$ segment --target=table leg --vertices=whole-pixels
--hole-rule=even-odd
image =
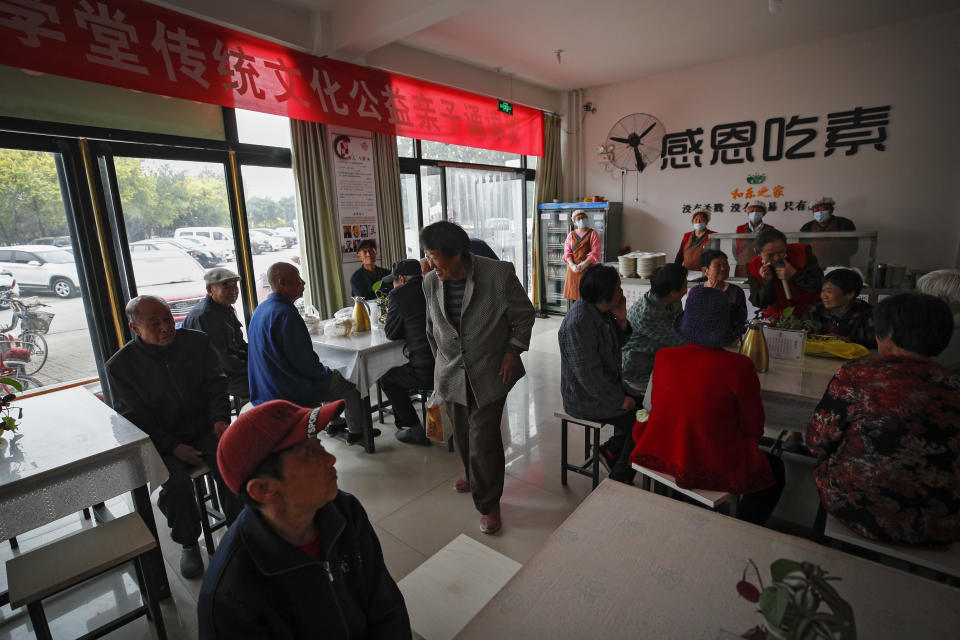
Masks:
[[[372,418],[372,410],[369,395],[361,398],[363,418],[363,426],[365,445],[365,449],[367,453],[375,453]]]
[[[165,570],[158,534],[156,522],[154,517],[148,489],[145,484],[131,491],[133,497],[135,508],[153,536],[157,541],[157,547],[144,556],[143,566],[145,573],[145,579],[151,582],[153,586],[153,593],[157,595],[159,600],[165,600],[171,596],[171,590]]]

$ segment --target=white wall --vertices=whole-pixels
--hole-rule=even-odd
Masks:
[[[640,111],[658,116],[669,132],[701,127],[705,130],[703,168],[659,170],[659,163],[640,175],[638,203],[636,172],[627,174],[625,193],[625,243],[636,249],[661,250],[675,256],[682,233],[690,229],[690,215],[680,214],[680,203],[719,202],[729,205],[731,188],[746,189],[745,175],[758,171],[767,174],[767,185],[783,184],[792,201],[830,195],[837,201],[837,214],[853,219],[859,230],[878,230],[878,260],[920,269],[960,266],[960,136],[955,115],[960,111],[960,10],[790,48],[654,75],[629,82],[589,89],[585,98],[599,109],[585,119],[586,194],[621,200],[620,174],[603,172],[595,153],[617,119]],[[760,138],[766,118],[819,115],[817,138],[808,145],[818,154],[810,159],[764,162],[756,145],[752,164],[710,166],[710,129],[716,124],[746,120],[756,120]],[[823,158],[828,112],[892,104],[886,151],[879,152],[868,146],[848,158],[841,149]],[[767,221],[784,230],[798,230],[810,214],[769,214]],[[710,228],[728,233],[745,220],[744,214],[716,213]]]

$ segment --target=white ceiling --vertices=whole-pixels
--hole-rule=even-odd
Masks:
[[[323,54],[362,61],[363,56],[394,42],[487,69],[499,68],[521,79],[555,90],[597,86],[636,78],[666,70],[701,64],[804,43],[958,8],[958,0],[782,0],[780,11],[771,14],[767,0],[229,0],[235,16],[239,5],[262,16],[270,4],[291,23],[284,33],[260,33]],[[151,0],[160,4],[176,5],[202,15],[225,0]],[[563,49],[560,64],[553,51]]]

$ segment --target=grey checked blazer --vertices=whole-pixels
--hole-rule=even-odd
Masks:
[[[444,287],[434,270],[424,277],[423,285],[427,309],[426,334],[435,358],[435,390],[443,400],[468,406],[467,387],[468,380],[479,407],[483,406],[507,394],[512,386],[503,384],[498,373],[508,345],[517,353],[527,350],[535,318],[535,311],[515,273],[513,263],[472,256],[464,294],[460,326],[456,327],[447,319],[444,301]],[[521,364],[521,377],[525,374]]]

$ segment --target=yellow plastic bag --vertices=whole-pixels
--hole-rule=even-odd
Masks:
[[[445,425],[449,423],[449,420],[437,394],[432,394],[426,403],[427,413],[426,435],[431,440],[441,442],[445,442]]]
[[[866,347],[832,336],[811,334],[807,336],[803,352],[808,355],[827,357],[832,357],[850,360],[858,359],[868,355],[869,351]]]

